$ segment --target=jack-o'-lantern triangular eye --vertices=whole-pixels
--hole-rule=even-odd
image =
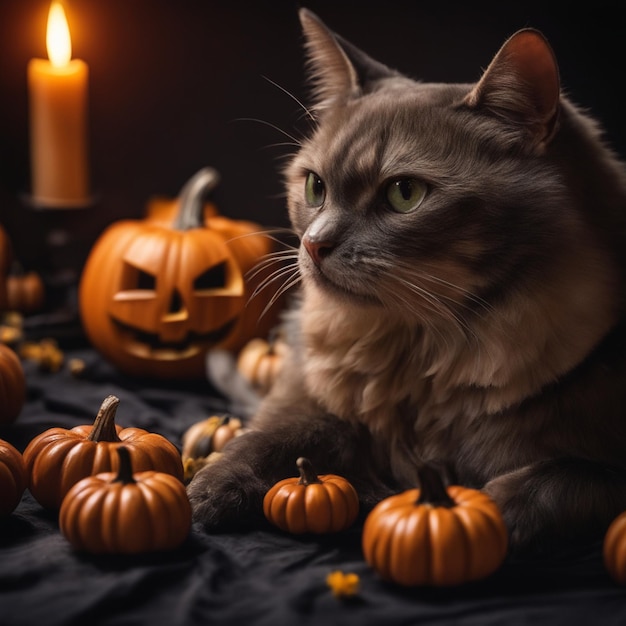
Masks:
[[[138,290],[145,291],[156,291],[156,276],[153,274],[125,260],[122,267],[121,282],[120,286],[122,291]]]
[[[142,290],[156,290],[156,278],[154,275],[144,271],[140,269],[137,269],[137,283],[136,288]]]
[[[203,273],[196,277],[193,283],[194,289],[198,291],[224,288],[227,284],[228,274],[227,262],[222,262],[204,271]]]

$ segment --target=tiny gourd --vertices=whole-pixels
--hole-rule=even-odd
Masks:
[[[13,311],[17,311],[25,315],[31,314],[38,311],[42,308],[45,301],[45,286],[42,278],[36,271],[25,271],[21,267],[14,264],[14,268],[9,274],[7,278],[7,288],[8,308]]]
[[[304,457],[299,457],[296,462],[299,472],[299,477],[292,477],[281,480],[271,487],[265,495],[263,502],[263,512],[268,521],[282,530],[294,534],[312,533],[316,534],[335,533],[345,530],[353,524],[357,517],[359,509],[359,500],[356,490],[346,478],[333,474],[317,475],[310,461]]]
[[[215,453],[220,453],[228,442],[235,437],[245,432],[241,420],[229,415],[214,415],[193,424],[184,432],[182,439],[182,459],[184,470],[184,482],[188,483],[199,470],[208,463]]]
[[[453,586],[481,579],[493,573],[505,559],[508,547],[508,531],[498,508],[491,498],[480,491],[459,486],[445,487],[439,474],[433,467],[426,465],[419,469],[420,488],[393,495],[379,502],[366,517],[362,538],[362,546],[366,562],[385,580],[406,586]]]
[[[7,516],[13,512],[21,500],[22,496],[28,485],[28,477],[25,463],[22,455],[13,445],[6,441],[0,439],[0,517]]]
[[[287,347],[284,341],[277,337],[266,339],[258,337],[251,340],[243,347],[238,356],[237,363],[237,368],[242,377],[263,395],[267,393],[274,383],[281,368],[287,352]]]
[[[49,429],[32,439],[24,451],[24,457],[29,475],[29,488],[33,496],[45,509],[58,510],[65,495],[73,485],[83,478],[102,472],[115,471],[118,466],[117,448],[124,445],[128,450],[136,471],[154,470],[170,474],[183,483],[183,468],[179,452],[175,445],[162,435],[139,428],[123,428],[115,423],[115,415],[120,399],[111,394],[105,398],[92,425],[81,425],[68,429],[58,427]]]
[[[23,408],[26,396],[26,380],[23,367],[20,359],[13,349],[6,345],[0,342],[0,424],[8,424],[14,422]]]
[[[603,544],[603,561],[606,569],[613,579],[621,585],[626,585],[626,511],[617,516],[609,526],[605,534]]]
[[[179,546],[188,537],[191,527],[192,512],[184,485],[176,478],[169,474],[152,470],[133,472],[131,456],[126,446],[120,446],[115,449],[119,459],[116,472],[105,472],[84,478],[72,486],[62,501],[59,513],[59,526],[62,533],[75,549],[96,554],[135,554],[171,550]]]

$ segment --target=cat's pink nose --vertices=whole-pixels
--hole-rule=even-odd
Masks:
[[[331,252],[334,247],[333,243],[315,240],[305,236],[302,241],[304,246],[315,265],[319,266],[324,258]]]

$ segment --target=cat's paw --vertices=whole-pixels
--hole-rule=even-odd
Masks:
[[[254,527],[263,524],[262,503],[266,489],[265,484],[255,477],[250,469],[246,465],[234,464],[222,460],[204,467],[194,476],[187,488],[187,492],[192,509],[193,521],[201,524],[206,531],[221,531]]]
[[[535,552],[541,550],[541,537],[545,529],[541,528],[539,520],[542,517],[537,510],[533,498],[532,490],[522,474],[512,473],[494,479],[487,483],[483,489],[498,505],[509,533],[509,551],[513,554]]]
[[[491,496],[499,507],[509,530],[511,551],[518,553],[553,553],[575,542],[600,539],[611,521],[626,505],[626,472],[587,460],[574,458],[561,458],[542,461],[494,478],[485,485],[483,490]]]

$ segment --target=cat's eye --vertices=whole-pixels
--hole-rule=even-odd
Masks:
[[[408,213],[418,208],[426,196],[427,191],[427,187],[425,183],[415,178],[403,178],[392,181],[386,189],[386,197],[392,209],[397,212],[402,213]]]
[[[326,192],[324,183],[320,177],[313,172],[309,172],[305,182],[305,199],[308,205],[312,207],[319,207],[324,203]]]

